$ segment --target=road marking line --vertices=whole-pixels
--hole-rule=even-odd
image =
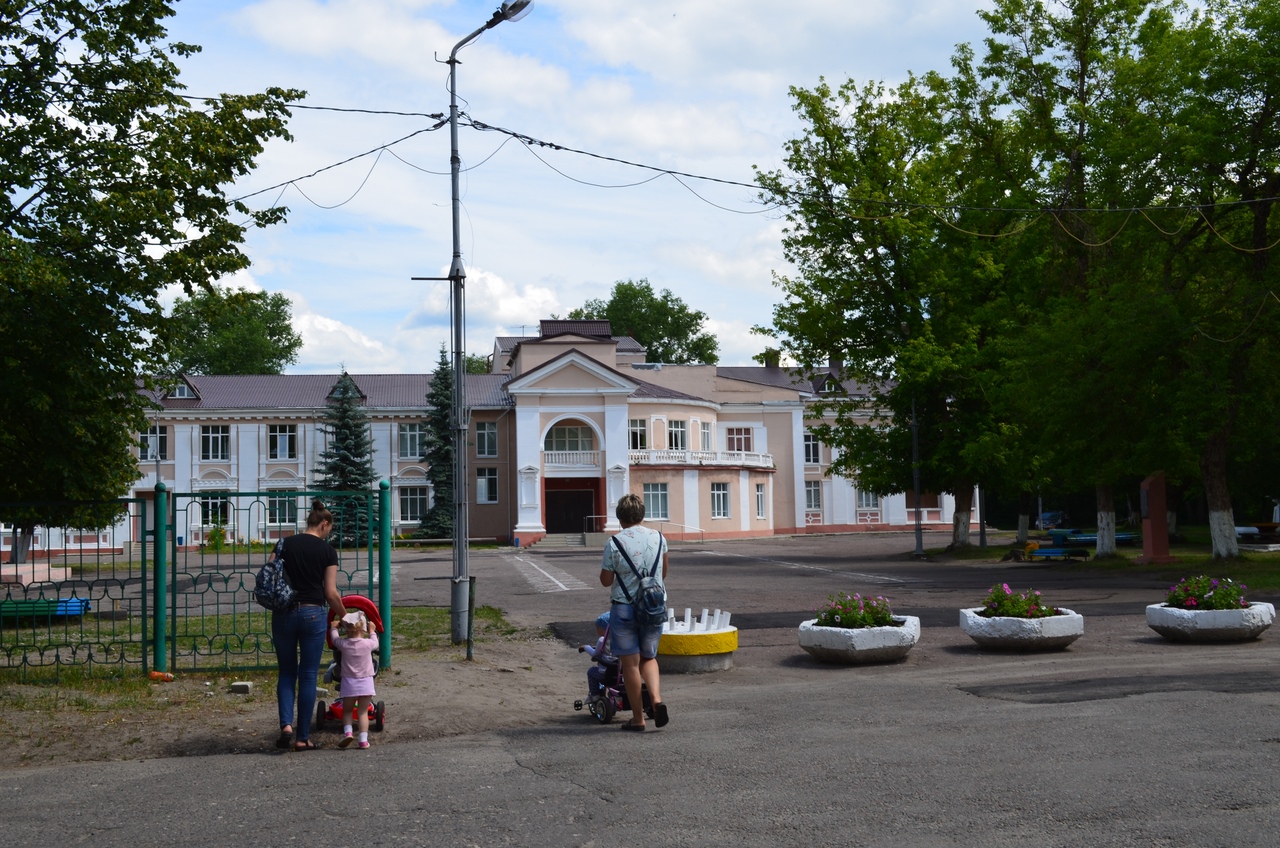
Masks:
[[[803,564],[768,558],[728,552],[707,550],[699,552],[708,555],[749,559],[777,565],[792,569],[816,571],[875,582],[897,584],[918,583],[922,580],[914,578],[898,578],[861,572],[854,572],[820,566]]]
[[[524,577],[531,587],[540,593],[581,590],[592,587],[563,571],[549,566],[544,567],[533,560],[517,555],[506,555],[513,560],[517,571]]]

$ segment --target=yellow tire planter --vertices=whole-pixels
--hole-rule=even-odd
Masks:
[[[713,618],[705,608],[699,620],[693,620],[690,609],[686,609],[684,621],[676,620],[673,615],[665,624],[658,648],[659,663],[662,672],[685,673],[699,673],[732,669],[732,657],[738,646],[738,629],[728,624],[729,614],[716,610]]]

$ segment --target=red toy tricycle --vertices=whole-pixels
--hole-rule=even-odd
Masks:
[[[340,666],[340,653],[333,645],[327,634],[326,640],[333,653],[333,658],[325,674],[325,682],[334,682],[336,699],[332,704],[327,705],[323,699],[317,699],[314,727],[322,730],[327,720],[341,724],[345,722],[341,693]],[[376,605],[369,599],[359,595],[349,595],[342,598],[344,607],[361,610],[379,635],[385,631]],[[368,711],[372,730],[380,732],[384,729],[385,709],[382,700],[369,705]],[[375,677],[377,672],[377,659],[375,655]]]

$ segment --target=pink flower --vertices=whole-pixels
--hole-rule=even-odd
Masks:
[[[1197,600],[1193,597],[1189,597],[1186,602],[1188,606],[1197,606]]]
[[[1003,583],[1003,589],[1006,595],[1012,595],[1012,591],[1007,583]]]

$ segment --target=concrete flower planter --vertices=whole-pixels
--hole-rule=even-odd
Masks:
[[[1179,642],[1235,642],[1255,639],[1273,623],[1275,615],[1274,605],[1266,602],[1251,602],[1248,607],[1228,610],[1190,610],[1172,607],[1162,604],[1147,605],[1146,616],[1148,626],[1167,639]]]
[[[962,631],[968,635],[982,648],[1001,650],[1028,651],[1054,650],[1066,648],[1084,633],[1084,617],[1066,608],[1060,608],[1060,614],[1043,618],[1031,619],[1001,616],[989,618],[979,615],[982,607],[960,610],[960,626]]]
[[[902,659],[921,637],[919,617],[894,615],[893,620],[901,623],[893,626],[857,628],[842,628],[819,626],[815,624],[816,619],[803,622],[799,625],[798,637],[800,646],[818,661],[839,664],[860,664],[889,662]]]

